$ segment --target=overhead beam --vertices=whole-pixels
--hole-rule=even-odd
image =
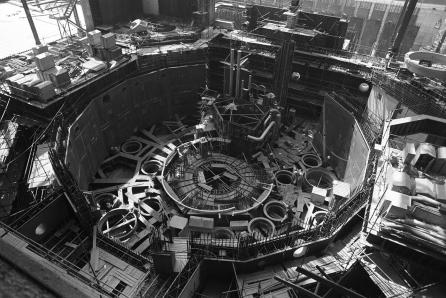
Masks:
[[[284,279],[276,275],[275,274],[274,279],[286,285],[296,291],[297,291],[298,295],[300,293],[305,295],[306,296],[314,298],[322,298],[322,297],[302,287]]]
[[[366,297],[360,294],[337,283],[320,276],[316,274],[301,267],[296,267],[295,270],[325,285],[333,288],[333,290],[339,293],[351,296],[352,297],[362,298],[366,298]]]

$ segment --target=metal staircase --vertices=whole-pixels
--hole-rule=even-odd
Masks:
[[[58,156],[54,149],[51,148],[49,151],[49,156],[53,169],[58,181],[62,186],[65,194],[70,201],[74,206],[76,210],[76,215],[79,221],[83,228],[90,231],[93,224],[93,220],[90,206],[87,199],[84,194],[80,191],[74,178],[69,171],[65,164],[61,160]]]
[[[74,26],[79,30],[85,31],[80,25],[80,24],[76,9],[76,6],[79,0],[33,0],[27,2],[30,7],[38,10],[43,13],[48,14],[50,19],[55,19],[57,22],[61,36],[64,37],[68,37],[72,35],[70,26]],[[74,17],[74,22],[71,18],[72,14]]]

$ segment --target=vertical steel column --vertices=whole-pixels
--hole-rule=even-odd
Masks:
[[[441,40],[439,42],[437,47],[435,51],[436,53],[440,53],[442,46],[446,38],[446,28],[445,31],[443,33]]]
[[[26,16],[32,32],[36,45],[40,45],[41,44],[36,28],[34,23],[28,6],[26,0],[21,0],[21,2],[25,11]]]
[[[402,42],[404,37],[411,18],[415,9],[418,0],[406,0],[407,4],[407,9],[404,13],[400,26],[397,30],[396,36],[394,41],[392,45],[391,52],[392,57],[394,57],[398,55],[400,48]]]
[[[238,50],[237,53],[237,64],[236,79],[236,83],[235,98],[238,99],[240,94],[240,84],[241,66],[241,50]]]
[[[228,89],[229,96],[232,96],[233,92],[233,88],[234,66],[234,61],[235,59],[234,54],[234,49],[231,49],[230,52],[230,67],[229,72],[230,70],[229,77],[229,91]]]

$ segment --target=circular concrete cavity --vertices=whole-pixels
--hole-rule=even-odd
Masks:
[[[156,176],[159,171],[160,171],[162,167],[162,163],[160,161],[156,160],[148,160],[143,163],[141,167],[141,172],[145,174],[145,175],[152,176],[152,177]]]
[[[405,56],[405,61],[407,69],[412,72],[418,75],[432,78],[436,78],[443,81],[446,81],[446,55],[441,54],[432,52],[427,52],[419,51],[417,52],[408,52]],[[432,66],[423,65],[421,65],[424,63]]]
[[[253,235],[255,239],[259,240],[263,238],[272,236],[275,232],[275,227],[272,221],[266,218],[260,217],[258,217],[251,220],[248,225],[248,229],[249,233]]]
[[[110,211],[102,217],[99,221],[97,225],[98,231],[108,237],[113,239],[124,240],[134,233],[137,227],[137,218],[136,213],[124,208],[120,208],[118,209],[114,209]]]
[[[94,197],[96,204],[99,208],[101,210],[109,211],[112,209],[118,208],[121,204],[121,203],[117,198],[117,196],[111,193],[103,193]]]
[[[191,210],[195,213],[214,214],[240,214],[248,212],[263,204],[268,197],[274,187],[270,174],[263,168],[255,164],[251,164],[246,161],[230,155],[232,152],[230,148],[231,140],[218,137],[204,137],[199,140],[206,150],[206,155],[198,145],[191,146],[191,141],[184,140],[167,158],[163,166],[161,174],[165,179],[159,179],[166,194],[181,207]]]
[[[322,165],[322,161],[321,160],[317,155],[311,154],[306,154],[302,156],[302,163],[308,168],[314,168],[319,167]]]
[[[327,214],[327,211],[318,211],[314,213],[313,213],[310,219],[310,225],[313,226],[318,226],[322,224]]]
[[[151,209],[156,212],[160,212],[162,209],[161,201],[156,198],[152,198],[148,197],[140,201],[140,213],[145,216],[152,216],[152,214],[149,210]],[[150,209],[148,208],[141,207],[141,204],[145,204],[146,206],[150,207]]]
[[[287,215],[287,208],[286,204],[280,201],[271,201],[265,204],[263,211],[266,217],[271,220],[277,222],[281,222],[286,219]]]
[[[222,227],[220,228],[216,228],[213,233],[215,238],[218,239],[231,239],[235,236],[234,235],[233,231],[227,228],[222,228]]]
[[[121,149],[122,152],[129,154],[136,154],[140,152],[143,146],[142,145],[139,141],[131,140],[122,144]]]
[[[275,175],[277,183],[279,183],[285,185],[292,184],[293,180],[293,176],[292,172],[284,170],[283,170],[276,172],[276,174]]]
[[[319,168],[311,168],[306,171],[304,176],[304,180],[305,184],[304,187],[307,192],[312,191],[307,189],[309,188],[316,187],[329,190],[330,189],[332,189],[333,185],[333,180],[334,180],[332,175],[329,171],[324,168],[323,168],[317,167]]]

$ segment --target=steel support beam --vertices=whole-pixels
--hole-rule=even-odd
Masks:
[[[366,297],[360,294],[359,294],[354,291],[343,286],[337,283],[322,277],[316,274],[301,267],[296,267],[295,270],[325,285],[333,288],[333,290],[341,294],[350,296],[351,297],[364,298]]]
[[[305,296],[311,297],[314,298],[322,298],[322,297],[302,287],[284,279],[276,275],[275,274],[274,279],[286,285],[296,291],[298,294],[301,293]]]
[[[27,3],[26,0],[21,0],[26,16],[32,32],[36,45],[40,45],[41,44],[36,28],[33,20]]]

